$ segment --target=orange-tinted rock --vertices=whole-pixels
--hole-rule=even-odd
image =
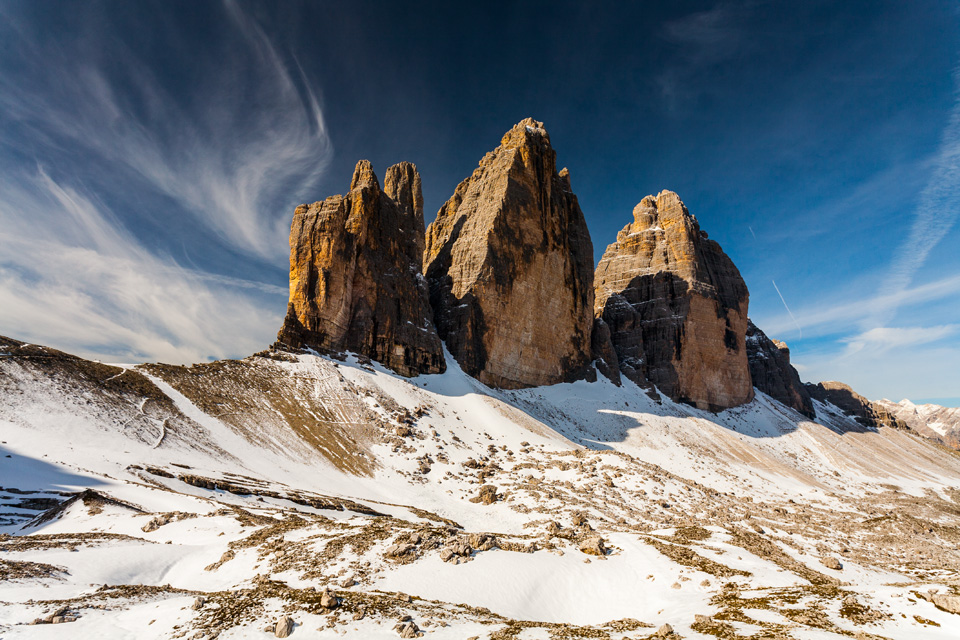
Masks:
[[[292,348],[308,347],[328,354],[352,351],[369,357],[405,376],[445,371],[442,346],[433,324],[426,284],[420,272],[424,233],[420,177],[414,165],[404,162],[389,168],[382,191],[369,161],[358,162],[347,196],[330,196],[324,201],[297,207],[291,228],[290,299],[286,318],[277,342]]]
[[[748,320],[746,343],[750,372],[754,387],[813,420],[816,416],[810,394],[802,383],[796,370],[790,363],[789,349],[784,342],[769,339],[761,330]]]
[[[499,147],[485,156],[469,178],[460,183],[427,231],[424,271],[429,282],[437,329],[463,370],[487,384],[505,389],[558,383],[585,376],[591,361],[591,335],[593,324],[593,255],[589,233],[566,171],[556,172],[555,153],[542,123],[527,118],[504,135]]]
[[[618,233],[617,241],[607,247],[595,275],[596,314],[608,324],[622,374],[640,384],[651,382],[670,398],[714,411],[746,403],[754,398],[745,345],[747,323],[748,291],[739,271],[716,242],[710,240],[674,192],[664,191],[657,196],[646,196],[634,210],[634,221]]]

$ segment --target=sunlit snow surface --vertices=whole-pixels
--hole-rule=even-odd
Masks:
[[[251,358],[237,365],[262,373],[249,405],[278,420],[238,421],[234,407],[204,411],[176,373],[145,371],[178,410],[181,422],[165,420],[133,395],[106,407],[89,379],[66,384],[4,362],[0,374],[0,477],[4,540],[0,541],[0,637],[155,638],[190,637],[261,638],[280,614],[289,613],[298,623],[292,637],[396,638],[398,620],[408,614],[429,638],[493,637],[648,637],[666,622],[686,638],[734,637],[841,638],[861,631],[889,638],[956,638],[960,619],[917,596],[957,585],[960,458],[907,432],[858,429],[833,406],[817,405],[819,422],[812,422],[758,392],[754,403],[714,415],[663,399],[658,404],[629,381],[619,388],[605,379],[511,392],[491,390],[459,371],[451,357],[448,373],[406,380],[372,365],[302,354],[291,361]],[[295,401],[350,435],[363,415],[365,436],[308,440],[311,426],[283,427],[292,397],[277,397],[293,377],[302,385]],[[23,503],[35,497],[61,501],[88,487],[116,503],[77,502],[41,524],[30,524],[45,503]],[[498,546],[444,563],[440,551],[471,533],[493,533]],[[603,558],[582,553],[579,543],[599,534],[609,551]],[[27,625],[66,606],[73,622]],[[330,405],[334,388],[355,390],[359,402]],[[316,604],[325,585],[342,600],[332,611]],[[496,503],[473,502],[482,483],[496,486]],[[409,555],[391,559],[388,548],[418,536]],[[206,488],[196,478],[230,482],[233,492]],[[358,474],[338,470],[358,460],[370,471]],[[839,557],[842,570],[827,569],[821,558]],[[244,394],[242,386],[216,389],[217,394]],[[162,514],[174,514],[157,527],[145,527]],[[198,611],[191,607],[199,594],[208,600]],[[339,499],[345,511],[321,507]]]

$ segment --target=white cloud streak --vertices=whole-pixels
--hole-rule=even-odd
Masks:
[[[943,133],[932,176],[920,196],[908,237],[898,250],[893,262],[889,279],[883,283],[881,293],[896,297],[908,288],[915,274],[926,261],[930,253],[941,241],[954,225],[960,215],[960,67],[954,71],[953,78],[956,95],[956,100]],[[898,304],[884,308],[871,319],[871,324],[882,324],[895,314]]]
[[[172,260],[151,254],[115,220],[109,211],[86,195],[57,183],[41,170],[35,175],[14,181],[4,177],[0,183],[0,327],[13,338],[32,340],[84,355],[114,361],[160,360],[179,364],[254,352],[268,344],[282,317],[268,308],[281,309],[284,290],[273,291],[277,305],[265,305],[249,293],[262,285],[202,273],[180,267]]]
[[[144,61],[114,33],[100,33],[100,26],[82,32],[83,36],[59,49],[32,40],[25,29],[8,28],[7,36],[18,40],[13,50],[21,50],[19,73],[0,73],[0,106],[9,117],[35,130],[37,139],[47,138],[48,144],[83,149],[142,179],[145,186],[173,199],[238,250],[279,264],[286,253],[286,236],[294,203],[288,202],[289,194],[316,180],[329,161],[332,150],[317,95],[299,71],[291,72],[266,34],[234,1],[226,0],[224,33],[200,52],[176,44],[182,41],[173,34],[166,41],[182,50],[171,51],[169,59],[186,58],[194,68],[178,74],[179,81],[189,77],[186,87],[173,88],[156,60]]]
[[[855,352],[867,348],[882,350],[920,345],[940,341],[956,333],[958,325],[952,324],[927,327],[876,327],[860,334],[843,340],[848,344],[850,352]]]
[[[885,315],[906,304],[918,304],[957,296],[960,292],[960,274],[922,285],[898,290],[889,290],[871,297],[845,301],[834,305],[804,308],[799,309],[797,322],[803,329],[827,328],[833,332],[840,332],[847,326],[860,323],[867,318]],[[780,335],[790,330],[794,325],[794,319],[787,315],[782,315],[765,322],[765,331],[771,335]]]

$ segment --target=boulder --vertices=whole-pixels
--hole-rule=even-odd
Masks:
[[[471,502],[487,505],[495,503],[500,496],[497,493],[497,486],[487,484],[481,486],[478,492],[478,495],[470,499]]]
[[[335,609],[340,603],[338,598],[330,592],[329,588],[326,586],[321,594],[320,605],[326,609]]]
[[[424,230],[420,177],[414,165],[404,162],[387,169],[385,186],[382,190],[368,160],[358,162],[347,196],[334,195],[323,201],[297,207],[290,231],[290,296],[287,314],[278,338],[278,346],[292,349],[309,348],[334,355],[349,351],[368,357],[405,376],[445,371],[442,344],[433,324],[428,289],[421,273]]]
[[[748,319],[746,338],[747,355],[753,386],[783,404],[792,408],[809,418],[815,419],[816,415],[812,400],[808,391],[801,381],[796,370],[790,363],[789,347],[783,342],[770,339]]]
[[[586,377],[592,370],[591,335],[593,327],[593,249],[588,230],[566,170],[558,172],[549,136],[541,123],[527,118],[505,134],[499,147],[485,156],[471,176],[460,183],[427,231],[424,271],[429,284],[436,327],[453,356],[465,372],[492,386],[511,389],[559,383]]]
[[[617,241],[606,248],[595,273],[595,312],[608,325],[622,375],[644,387],[651,383],[670,398],[715,412],[751,401],[753,394],[745,342],[747,326],[748,290],[738,270],[717,242],[710,240],[675,192],[663,191],[656,196],[647,196],[633,209],[634,220],[618,233]]]
[[[274,627],[274,635],[278,638],[286,638],[291,634],[294,628],[295,624],[294,620],[289,616],[282,616],[277,621]]]
[[[579,547],[581,552],[589,555],[600,556],[605,556],[607,552],[603,538],[598,536],[594,536],[584,540]]]

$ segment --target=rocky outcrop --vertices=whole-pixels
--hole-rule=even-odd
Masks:
[[[805,386],[813,399],[826,403],[830,403],[852,417],[861,425],[871,428],[888,427],[905,430],[911,429],[907,424],[893,415],[884,407],[867,399],[854,391],[846,384],[835,381],[825,381],[817,384],[806,383]]]
[[[277,343],[288,348],[310,348],[327,353],[356,352],[379,362],[404,376],[445,371],[442,344],[432,322],[428,290],[421,274],[421,258],[424,246],[424,227],[420,178],[414,165],[406,162],[388,168],[382,190],[369,161],[358,162],[347,196],[330,196],[324,201],[297,207],[290,230],[290,297],[287,315]]]
[[[593,248],[583,216],[566,170],[557,173],[554,151],[542,123],[527,118],[503,135],[500,146],[485,156],[469,178],[460,183],[427,231],[424,265],[437,329],[461,367],[484,383],[501,388],[518,388],[570,381],[586,375],[590,367],[593,319]]]
[[[945,407],[935,404],[915,404],[909,400],[905,399],[897,403],[884,399],[873,404],[884,409],[896,418],[902,421],[919,434],[949,447],[960,450],[960,408]]]
[[[710,240],[676,194],[665,190],[657,196],[646,196],[633,211],[634,221],[619,232],[616,242],[607,247],[595,275],[596,313],[609,327],[621,373],[638,384],[652,383],[669,397],[713,412],[751,401],[753,394],[745,342],[747,324],[748,290],[738,270],[716,242]]]
[[[812,419],[817,416],[809,393],[801,381],[796,370],[790,363],[789,347],[783,342],[769,339],[761,330],[748,320],[746,339],[747,355],[753,386],[785,405]]]

